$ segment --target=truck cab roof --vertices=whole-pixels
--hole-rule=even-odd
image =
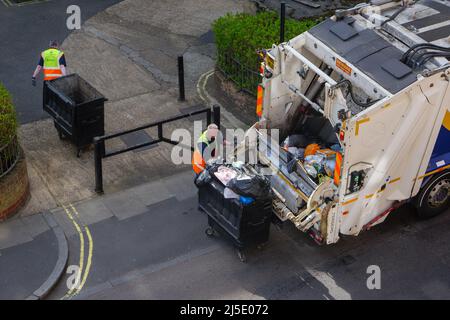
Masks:
[[[423,59],[412,59],[406,62],[403,55],[411,48],[423,46],[422,54],[427,52],[425,45],[435,45],[446,48],[450,48],[450,1],[430,0],[411,2],[406,6],[400,2],[396,2],[379,0],[372,3],[359,5],[358,10],[351,9],[342,11],[312,28],[308,33],[326,45],[332,50],[377,83],[393,95],[416,81],[418,75],[426,69],[431,71],[448,64],[449,51],[442,51],[443,55],[424,60],[420,54],[415,55]]]

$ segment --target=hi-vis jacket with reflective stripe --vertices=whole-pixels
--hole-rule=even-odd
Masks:
[[[192,162],[192,166],[194,171],[196,174],[200,174],[206,167],[206,163],[203,157],[201,147],[204,142],[208,147],[211,143],[207,137],[207,131],[205,131],[199,138],[197,142],[197,145],[193,154]]]
[[[51,48],[42,52],[42,56],[44,63],[43,67],[44,73],[44,79],[45,81],[52,80],[58,78],[62,76],[62,73],[60,65],[60,60],[64,53],[57,49]]]

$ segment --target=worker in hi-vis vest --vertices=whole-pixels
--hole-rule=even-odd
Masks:
[[[32,77],[32,85],[36,87],[36,77],[42,69],[43,70],[44,76],[44,81],[52,80],[60,77],[66,74],[66,61],[64,53],[59,49],[58,41],[50,41],[49,48],[41,53],[41,57]]]
[[[192,161],[192,165],[193,169],[196,174],[200,174],[206,167],[206,162],[210,159],[216,157],[217,142],[216,139],[219,132],[218,126],[215,124],[210,124],[205,132],[201,134],[197,142],[195,150],[193,154]]]

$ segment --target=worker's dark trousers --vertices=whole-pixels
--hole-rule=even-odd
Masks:
[[[46,82],[48,81],[44,80],[43,83],[43,105],[44,107],[46,100],[47,102],[46,92],[45,87],[46,89]]]

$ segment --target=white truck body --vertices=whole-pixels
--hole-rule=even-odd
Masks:
[[[289,128],[301,128],[319,117],[326,118],[326,123],[319,131],[319,135],[328,130],[341,147],[343,159],[340,183],[336,186],[331,179],[319,185],[312,183],[303,173],[288,173],[282,162],[276,163],[260,152],[261,162],[276,167],[272,180],[276,198],[274,202],[275,212],[282,221],[290,220],[301,230],[312,234],[317,241],[329,244],[337,242],[340,234],[357,235],[362,231],[382,222],[400,204],[416,196],[425,184],[424,180],[438,173],[446,172],[450,165],[450,143],[448,139],[450,126],[450,65],[446,53],[407,63],[400,61],[403,54],[416,44],[432,43],[446,48],[450,47],[450,1],[431,1],[406,2],[372,1],[376,4],[362,4],[350,10],[341,11],[308,31],[283,44],[273,46],[265,55],[265,75],[262,82],[262,113],[255,129],[280,129],[282,140],[292,132]],[[349,188],[353,174],[362,174],[363,180],[359,187]],[[316,93],[310,94],[315,82],[323,85]],[[436,156],[434,151],[438,147],[445,150]],[[306,106],[307,113],[299,111],[301,106]],[[428,51],[422,50],[416,56]]]

